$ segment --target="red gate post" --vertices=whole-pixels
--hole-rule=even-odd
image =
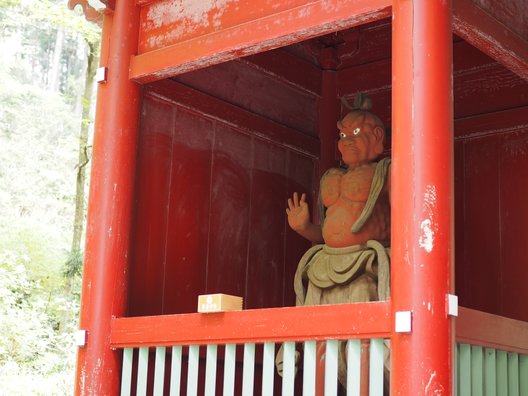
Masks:
[[[320,142],[320,153],[318,181],[328,169],[336,166],[336,142],[338,134],[338,130],[336,124],[340,118],[339,107],[339,102],[337,96],[337,82],[336,73],[333,69],[322,70],[322,84],[321,97],[319,100],[319,111],[318,116],[319,120]],[[317,185],[317,190],[320,188]]]
[[[127,284],[133,199],[139,112],[139,86],[128,79],[130,59],[137,50],[139,11],[135,1],[117,0],[114,15],[105,15],[100,64],[107,67],[107,82],[99,85],[96,114],[87,227],[80,321],[80,329],[87,332],[86,345],[79,347],[75,395],[115,395],[119,393],[121,356],[120,351],[110,350],[110,324],[112,316],[124,316],[127,305]]]
[[[411,311],[411,331],[393,332],[391,344],[392,353],[391,384],[393,395],[450,395],[453,388],[453,340],[452,321],[447,312],[447,294],[451,293],[454,245],[453,238],[454,193],[453,186],[452,34],[452,8],[450,0],[394,0],[393,5],[393,64],[392,119],[393,123],[392,218],[392,302],[394,318],[399,311]]]

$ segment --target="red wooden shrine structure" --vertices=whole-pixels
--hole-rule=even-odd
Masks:
[[[392,395],[453,395],[455,340],[528,354],[528,204],[528,4],[523,0],[99,0],[70,0],[71,6],[81,4],[87,17],[102,22],[103,29],[80,324],[87,337],[79,346],[76,395],[112,395],[120,393],[123,347],[158,345],[253,342],[356,337],[391,339],[390,387]],[[370,94],[376,112],[393,133],[386,151],[392,158],[392,216],[391,299],[377,303],[295,308],[292,282],[297,262],[310,245],[288,228],[283,208],[294,191],[307,192],[313,208],[321,173],[338,162],[335,123],[347,110],[340,101],[359,92]],[[218,292],[244,296],[245,311],[209,316],[196,313],[197,295]],[[410,312],[410,330],[397,331],[396,315]],[[450,309],[450,296],[456,295],[461,306],[458,315]]]

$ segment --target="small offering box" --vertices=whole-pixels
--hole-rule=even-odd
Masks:
[[[242,310],[243,302],[243,298],[238,296],[234,296],[225,294],[210,294],[206,295],[199,295],[198,300],[198,313],[211,313],[220,312],[237,311]]]

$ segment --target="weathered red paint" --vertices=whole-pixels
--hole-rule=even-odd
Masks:
[[[452,319],[447,315],[446,296],[452,292],[451,273],[453,266],[453,127],[451,7],[450,1],[434,1],[396,0],[393,5],[393,116],[392,223],[392,311],[412,311],[412,331],[408,333],[394,333],[391,339],[391,386],[395,395],[418,395],[453,394],[453,348]]]
[[[327,1],[285,0],[281,1],[259,0],[237,10],[237,2],[226,0],[221,7],[209,7],[202,5],[186,10],[181,10],[183,18],[193,22],[190,26],[191,31],[178,33],[182,25],[176,17],[181,8],[167,8],[168,1],[159,1],[143,7],[142,12],[140,46],[140,54],[132,58],[130,78],[142,82],[148,82],[165,78],[191,70],[216,64],[240,57],[276,48],[316,36],[389,17],[391,1],[387,0],[364,0],[352,2],[338,2],[331,4]],[[154,46],[158,42],[162,43],[160,47]]]
[[[127,280],[134,185],[139,101],[139,86],[127,79],[130,55],[136,53],[139,10],[132,2],[119,1],[114,15],[105,15],[103,35],[103,50],[102,65],[108,67],[108,82],[99,86],[95,127],[93,158],[88,215],[86,249],[83,280],[80,328],[88,331],[86,346],[79,348],[77,370],[76,395],[106,395],[117,394],[119,389],[120,352],[110,349],[110,324],[112,316],[122,316],[126,314],[127,300]],[[110,34],[119,39],[109,39]]]
[[[221,343],[270,342],[278,341],[315,340],[361,338],[387,338],[390,333],[390,319],[391,311],[389,302],[374,302],[376,303],[347,304],[283,308],[276,308],[207,314],[193,314],[149,316],[130,318],[113,318],[112,323],[111,343],[112,347],[180,345],[197,345]]]
[[[339,158],[337,151],[337,137],[338,131],[336,123],[340,116],[339,112],[340,106],[337,94],[337,73],[333,70],[324,70],[322,76],[323,95],[318,104],[319,114],[318,120],[319,122],[319,138],[321,142],[321,148],[319,160],[319,178],[330,168],[338,166]]]
[[[459,315],[456,321],[456,340],[460,343],[465,343],[514,352],[521,354],[528,354],[528,322],[515,320],[471,309],[459,307]]]
[[[177,2],[169,0],[159,0],[148,4],[142,8],[141,19],[143,26],[140,33],[139,46],[139,53],[143,53],[164,47],[176,43],[186,41],[195,37],[213,33],[221,30],[238,26],[267,16],[279,14],[306,5],[306,0],[285,0],[279,1],[259,0],[255,1],[247,0],[237,0],[203,1],[199,4],[185,1]]]
[[[495,6],[486,10],[471,0],[454,0],[454,8],[453,29],[455,33],[509,69],[528,81],[528,39],[524,22],[516,23],[512,22],[523,18],[525,5],[520,1],[501,2],[501,5],[509,3],[518,9],[517,18],[512,14],[505,20],[501,21],[489,13],[500,7]],[[497,17],[504,17],[499,11]]]

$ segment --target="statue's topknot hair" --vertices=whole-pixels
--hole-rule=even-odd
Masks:
[[[362,93],[357,93],[354,98],[354,104],[352,107],[350,104],[344,96],[341,99],[342,104],[348,109],[352,111],[357,110],[370,111],[372,108],[372,102],[371,98],[367,95]]]

